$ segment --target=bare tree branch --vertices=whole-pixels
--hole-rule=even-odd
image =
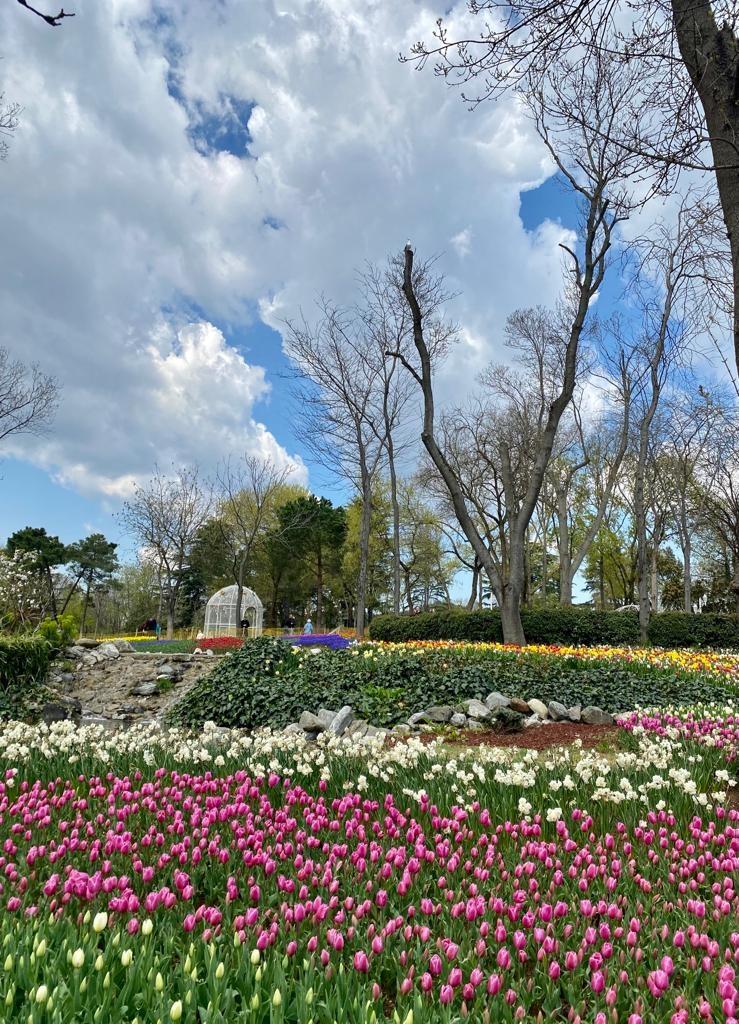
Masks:
[[[59,27],[62,23],[63,19],[74,17],[75,13],[66,13],[62,7],[57,15],[51,15],[45,14],[33,7],[25,0],[16,0],[19,4],[36,15],[52,27]]]

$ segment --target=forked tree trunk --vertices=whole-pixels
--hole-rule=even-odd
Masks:
[[[359,554],[359,568],[357,590],[356,629],[358,640],[364,636],[367,591],[369,556],[369,544],[371,528],[372,503],[371,482],[369,476],[365,471],[362,488],[362,501],[360,521]]]

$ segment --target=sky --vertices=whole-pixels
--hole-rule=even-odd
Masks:
[[[286,466],[315,492],[341,500],[345,492],[310,460],[290,390],[281,332],[287,319],[312,310],[318,294],[351,302],[356,267],[384,260],[410,239],[420,259],[436,253],[456,299],[449,311],[462,328],[461,341],[437,380],[441,403],[461,404],[479,370],[501,354],[505,316],[517,307],[554,302],[561,282],[561,241],[574,225],[574,208],[555,180],[546,153],[513,97],[472,110],[429,69],[420,72],[397,59],[416,39],[429,36],[442,6],[410,0],[248,0],[76,0],[75,17],[54,30],[13,2],[0,8],[0,92],[23,107],[8,157],[0,166],[0,210],[5,256],[0,282],[0,345],[58,378],[62,398],[53,426],[45,436],[16,438],[0,451],[0,542],[25,525],[41,526],[68,542],[97,530],[134,552],[115,518],[122,502],[156,465],[197,464],[208,474],[227,455],[260,454]],[[454,30],[465,31],[466,2],[444,6]]]

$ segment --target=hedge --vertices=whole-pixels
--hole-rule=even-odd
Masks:
[[[534,644],[598,645],[605,644],[614,646],[635,645],[639,644],[639,625],[637,612],[601,612],[590,609],[562,609],[522,610],[522,622],[527,642]],[[457,608],[413,615],[383,615],[372,620],[369,636],[375,640],[400,642],[412,640],[456,640],[502,642],[503,636],[500,614],[497,610],[479,610],[468,613]],[[693,614],[671,612],[652,615],[648,635],[651,644],[668,648],[691,647],[739,648],[739,621],[733,616],[713,614]]]
[[[54,650],[47,640],[39,636],[29,637],[0,637],[0,719],[12,717],[16,717],[23,712],[29,699],[33,696],[46,675]]]

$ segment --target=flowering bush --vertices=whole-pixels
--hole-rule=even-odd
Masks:
[[[722,749],[645,728],[628,733],[635,750],[608,756],[571,749],[544,753],[486,749],[456,754],[410,741],[388,749],[373,741],[328,739],[312,745],[295,735],[188,734],[140,727],[116,736],[60,723],[50,728],[11,725],[0,738],[0,1015],[7,1022],[187,1021],[396,1022],[556,1020],[680,1024],[696,1019],[732,1024],[737,1018],[739,814],[725,806],[730,781]]]

